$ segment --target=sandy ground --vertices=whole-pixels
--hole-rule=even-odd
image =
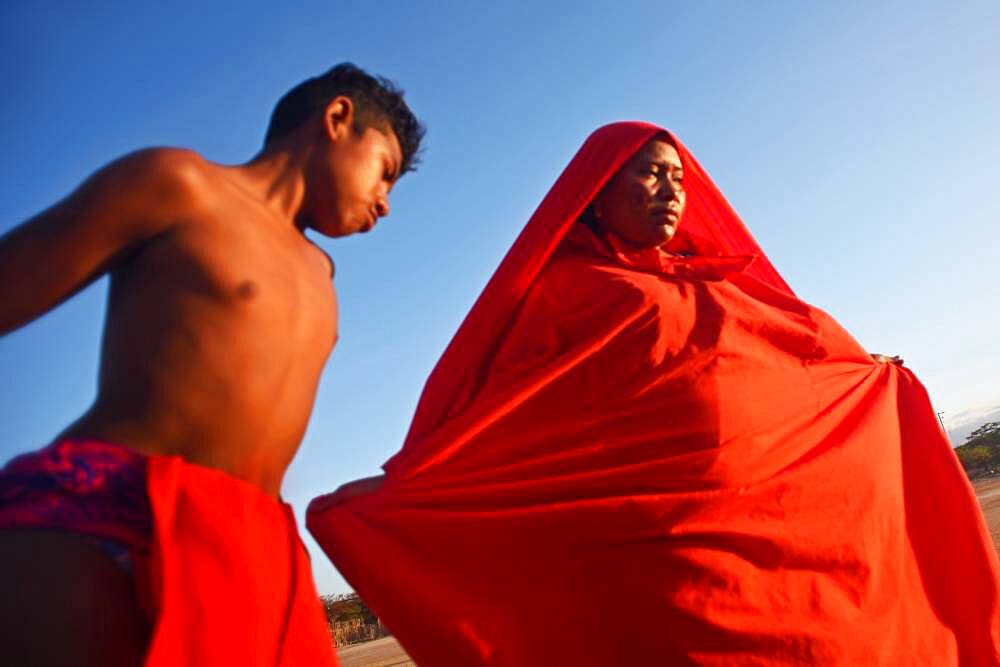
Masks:
[[[1000,556],[1000,476],[976,481],[973,485],[982,509],[994,543],[995,548]]]
[[[390,637],[340,649],[338,655],[342,667],[415,667],[416,663],[411,660],[395,639]],[[994,545],[1000,555],[1000,476],[974,482],[974,487],[992,536]]]
[[[341,667],[415,667],[416,663],[412,661],[395,639],[391,637],[381,639],[342,648],[337,651]]]

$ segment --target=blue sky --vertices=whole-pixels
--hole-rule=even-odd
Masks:
[[[799,296],[828,310],[873,351],[902,354],[926,384],[938,409],[950,413],[1000,402],[1000,310],[996,269],[1000,235],[1000,5],[993,0],[970,2],[797,3],[535,2],[330,3],[152,3],[5,3],[0,10],[1,81],[0,232],[66,195],[86,174],[123,152],[149,145],[187,146],[220,163],[240,163],[257,152],[271,109],[282,92],[344,59],[396,80],[429,129],[424,165],[397,185],[390,217],[368,236],[319,243],[336,259],[342,337],[322,380],[312,423],[283,490],[300,514],[309,498],[373,473],[401,444],[424,379],[504,252],[584,137],[600,124],[621,119],[645,119],[672,128],[706,167]],[[0,339],[0,460],[41,445],[82,412],[93,399],[106,285],[103,280],[35,323]],[[346,585],[309,539],[320,592],[346,591]]]

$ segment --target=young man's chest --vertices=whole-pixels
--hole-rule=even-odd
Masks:
[[[200,301],[203,310],[210,311],[209,316],[220,318],[220,324],[246,329],[248,335],[277,335],[289,342],[305,343],[329,349],[336,339],[337,301],[332,279],[332,265],[326,254],[295,229],[283,229],[270,220],[236,206],[223,215],[201,215],[179,223],[171,231],[152,242],[138,257],[133,270],[145,274],[171,293],[164,296],[185,301]]]

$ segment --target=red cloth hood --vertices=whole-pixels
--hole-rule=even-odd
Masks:
[[[620,123],[600,129],[589,138],[534,214],[455,336],[428,381],[403,449],[386,464],[384,481],[353,484],[311,503],[306,524],[334,563],[421,665],[595,665],[681,664],[996,665],[999,657],[998,562],[972,491],[917,379],[903,367],[880,364],[826,313],[796,298],[707,176],[678,141],[689,199],[679,232],[694,258],[632,252],[574,222],[611,175],[661,128],[643,123]]]
[[[757,242],[701,166],[676,137],[666,129],[644,122],[619,122],[603,126],[591,134],[565,169],[530,219],[462,324],[427,381],[402,451],[384,466],[389,472],[410,455],[414,442],[421,441],[468,397],[470,375],[465,370],[480,363],[483,355],[507,324],[512,313],[557,246],[593,198],[626,161],[649,140],[659,134],[667,135],[676,147],[684,167],[687,205],[673,245],[686,247],[703,255],[721,254],[758,256],[749,272],[774,288],[793,294],[791,289],[766,257]]]

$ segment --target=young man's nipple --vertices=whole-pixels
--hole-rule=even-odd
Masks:
[[[250,300],[256,297],[258,292],[258,286],[252,281],[247,280],[240,283],[237,288],[237,295],[242,299]]]

